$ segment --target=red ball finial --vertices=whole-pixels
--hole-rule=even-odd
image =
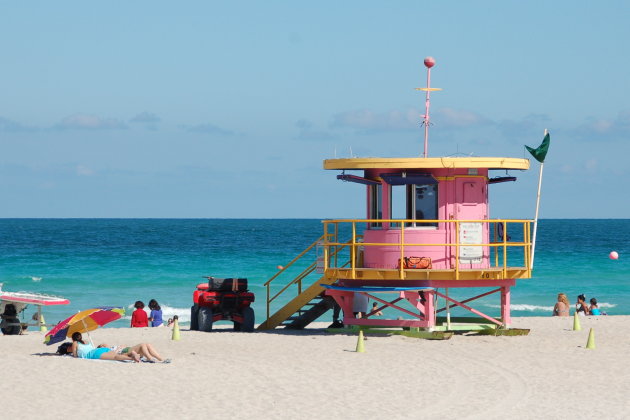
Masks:
[[[429,56],[424,59],[424,65],[428,68],[430,68],[434,66],[435,64],[435,60],[434,58]]]

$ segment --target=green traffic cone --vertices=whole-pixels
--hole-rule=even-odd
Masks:
[[[172,333],[172,340],[177,341],[181,340],[180,339],[180,331],[177,318],[174,321]]]
[[[573,313],[575,314],[574,315],[573,330],[576,331],[581,331],[581,326],[580,324],[578,312],[577,311]]]
[[[364,342],[363,331],[361,330],[360,329],[359,334],[356,348],[356,352],[360,353],[364,353],[365,351]]]
[[[586,349],[595,349],[595,336],[593,328],[591,328],[589,332],[588,338],[586,346]]]

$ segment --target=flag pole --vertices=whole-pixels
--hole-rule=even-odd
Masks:
[[[530,270],[533,270],[534,265],[534,261],[536,241],[537,228],[539,212],[541,192],[542,178],[543,174],[544,162],[540,162],[539,175],[537,194],[536,206],[535,213],[533,234],[532,239],[532,243],[530,263]],[[545,137],[548,133],[548,130],[546,128],[544,132]]]
[[[434,65],[434,61],[426,60],[424,62],[427,69],[427,86],[425,104],[424,127],[424,150],[423,157],[426,158],[428,157],[428,139],[430,119],[429,120],[430,97],[430,83],[431,67]]]
[[[428,140],[430,120],[429,114],[430,102],[430,91],[438,91],[442,89],[438,88],[432,88],[430,85],[430,81],[431,69],[435,64],[435,59],[432,57],[426,57],[424,60],[424,64],[427,69],[427,87],[423,88],[416,88],[416,90],[426,91],[425,108],[425,114],[420,116],[423,118],[422,125],[424,125],[424,146],[423,157],[426,158],[428,157]]]

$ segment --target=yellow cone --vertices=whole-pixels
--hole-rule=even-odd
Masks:
[[[180,331],[177,318],[174,321],[172,335],[172,340],[179,341],[180,339]]]
[[[574,315],[573,330],[576,331],[581,331],[581,326],[580,324],[578,312],[577,311],[573,313],[575,314]]]
[[[46,332],[48,331],[46,326],[45,324],[45,320],[43,315],[42,313],[40,320],[40,331],[45,333]]]
[[[360,329],[359,334],[356,348],[356,352],[363,353],[365,352],[364,342],[363,331],[361,330]]]
[[[586,349],[595,349],[595,337],[593,328],[591,328],[589,332],[588,341],[587,339]]]

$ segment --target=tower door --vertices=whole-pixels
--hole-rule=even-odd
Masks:
[[[455,179],[456,192],[455,196],[456,220],[483,220],[487,219],[487,200],[485,180],[480,177],[459,177]],[[460,264],[482,264],[484,259],[487,259],[488,253],[487,247],[477,246],[464,246],[468,244],[472,245],[477,244],[487,243],[488,233],[488,224],[477,222],[460,222],[459,229],[459,243],[465,245],[460,247],[459,254]]]

